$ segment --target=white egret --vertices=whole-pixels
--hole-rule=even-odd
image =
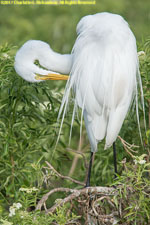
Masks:
[[[139,67],[136,43],[135,38],[126,21],[119,15],[104,12],[86,16],[81,19],[77,26],[77,32],[78,36],[73,48],[72,53],[64,55],[56,53],[51,49],[49,45],[41,41],[37,41],[31,40],[25,43],[18,51],[15,58],[15,70],[24,79],[31,82],[38,82],[42,80],[55,79],[68,79],[65,92],[60,110],[60,115],[63,111],[63,119],[65,114],[70,91],[73,88],[75,94],[74,97],[74,103],[73,120],[77,105],[82,109],[82,115],[83,115],[88,136],[91,146],[91,155],[87,181],[86,186],[90,186],[90,178],[93,154],[93,153],[97,151],[97,144],[105,138],[105,149],[113,145],[115,168],[115,172],[117,172],[115,142],[122,125],[133,99],[136,97],[136,106],[137,104],[137,84],[139,80],[142,91],[141,81],[139,73]],[[39,60],[40,65],[47,69],[43,69],[34,64],[35,60]],[[70,74],[69,80],[66,76],[60,74]]]

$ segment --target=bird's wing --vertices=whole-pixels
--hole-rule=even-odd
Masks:
[[[91,120],[90,122],[86,119],[84,123],[90,123],[90,132],[88,130],[88,135],[95,138],[97,141],[101,141],[106,136],[106,143],[105,148],[110,147],[116,139],[129,108],[136,92],[136,76],[138,68],[138,61],[135,37],[129,28],[127,23],[120,17],[115,22],[113,27],[108,24],[104,25],[103,28],[97,29],[93,26],[88,28],[85,26],[84,32],[80,31],[82,27],[82,23],[78,25],[79,35],[73,50],[74,57],[71,75],[74,82],[77,104],[84,110],[85,110]],[[87,128],[89,125],[85,124]]]
[[[95,151],[95,143],[106,137],[106,148],[112,145],[112,144],[116,139],[128,110],[136,92],[136,75],[138,68],[138,61],[135,37],[134,36],[127,24],[122,17],[105,13],[102,15],[96,15],[83,18],[79,23],[77,27],[78,37],[75,43],[72,54],[73,54],[73,62],[69,80],[66,89],[64,97],[64,102],[68,102],[68,98],[70,89],[73,88],[75,92],[75,101],[82,110],[85,118],[85,123],[89,138],[92,146],[94,146],[92,150]]]

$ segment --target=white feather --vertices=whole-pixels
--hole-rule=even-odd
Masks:
[[[141,136],[138,111],[138,95],[137,91],[139,82],[142,99],[143,111],[145,114],[144,107],[142,83],[139,72],[139,67],[136,43],[135,38],[126,21],[119,15],[108,13],[98,13],[96,14],[83,17],[77,25],[77,32],[78,36],[71,54],[62,55],[55,52],[51,49],[49,45],[41,41],[28,41],[18,51],[15,58],[15,68],[18,74],[28,81],[33,82],[38,82],[35,78],[36,73],[45,75],[52,72],[52,71],[60,73],[70,73],[70,77],[67,83],[58,118],[59,119],[61,114],[63,114],[58,137],[59,138],[69,100],[70,93],[73,88],[74,94],[74,107],[71,128],[72,131],[73,122],[78,105],[82,109],[81,118],[81,123],[80,134],[82,129],[82,117],[84,117],[85,124],[91,146],[92,151],[97,151],[97,143],[105,138],[105,148],[110,147],[116,139],[119,133],[126,115],[133,100],[135,97],[136,107],[136,111],[139,129]],[[49,71],[38,67],[33,63],[38,59],[40,64]]]
[[[17,73],[24,79],[30,82],[39,82],[41,81],[35,79],[35,74],[47,75],[50,73],[64,73],[68,74],[70,71],[72,60],[71,55],[66,54],[62,55],[57,53],[52,50],[48,44],[42,41],[36,40],[29,40],[19,49],[15,57],[15,62],[14,66]],[[42,67],[47,68],[45,69],[39,68],[38,66],[34,64],[37,59]]]
[[[109,13],[98,13],[98,14],[87,16],[81,19],[77,27],[78,37],[73,48],[72,55],[73,53],[73,60],[72,69],[70,74],[71,78],[68,82],[60,111],[61,114],[64,104],[68,103],[69,94],[72,87],[75,92],[75,100],[84,113],[84,119],[88,135],[91,145],[92,151],[97,151],[97,143],[106,138],[105,148],[110,147],[116,139],[120,130],[126,115],[136,93],[136,84],[137,80],[136,78],[138,70],[138,58],[135,38],[126,21],[121,16]]]

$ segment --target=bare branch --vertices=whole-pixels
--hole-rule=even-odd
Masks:
[[[57,188],[53,189],[44,195],[40,201],[38,203],[36,207],[36,210],[41,210],[42,205],[45,204],[46,200],[47,202],[48,197],[54,193],[59,192],[73,192],[78,190],[75,189],[65,188],[59,187],[61,188]]]
[[[94,201],[92,205],[92,208],[96,216],[97,215],[98,216],[99,215],[96,210],[95,208],[97,203],[99,202],[97,201],[102,201],[103,199],[107,199],[107,201],[111,206],[115,208],[115,206],[110,197],[105,195],[103,196],[102,196]]]
[[[71,177],[62,175],[54,169],[54,168],[50,163],[46,161],[46,165],[47,163],[48,167],[43,167],[47,169],[53,170],[56,175],[61,178],[64,179],[70,180],[72,182],[80,185],[85,186],[85,183],[79,181],[72,178]]]
[[[114,188],[110,187],[89,187],[87,188],[82,189],[78,190],[77,189],[61,188],[56,188],[52,190],[43,196],[41,200],[38,203],[36,210],[41,210],[42,205],[46,202],[49,196],[56,192],[69,192],[73,193],[71,194],[62,200],[58,203],[57,203],[52,207],[45,212],[47,213],[51,213],[55,212],[56,208],[63,205],[64,204],[71,201],[72,200],[79,197],[80,195],[99,194],[108,195],[112,195],[116,194],[116,190]]]
[[[63,205],[68,202],[69,202],[74,199],[78,197],[80,194],[80,192],[76,191],[78,192],[75,192],[71,194],[58,203],[54,205],[49,209],[48,209],[46,213],[54,213],[57,207],[59,207]]]
[[[124,147],[124,148],[129,155],[133,158],[135,158],[135,156],[130,152],[137,153],[136,151],[131,148],[138,148],[140,147],[133,144],[132,145],[127,142],[119,136],[118,137],[123,145]]]

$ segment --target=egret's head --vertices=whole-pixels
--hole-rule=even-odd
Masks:
[[[35,65],[35,61],[38,60],[41,66],[42,65],[44,67],[47,54],[51,53],[49,52],[53,53],[53,52],[48,44],[42,41],[30,40],[31,41],[27,41],[18,51],[15,57],[15,62],[14,66],[16,71],[21,77],[27,81],[32,82],[39,82],[45,80],[67,80],[68,78],[68,76],[62,75],[58,73],[48,70],[38,67],[40,66]]]

